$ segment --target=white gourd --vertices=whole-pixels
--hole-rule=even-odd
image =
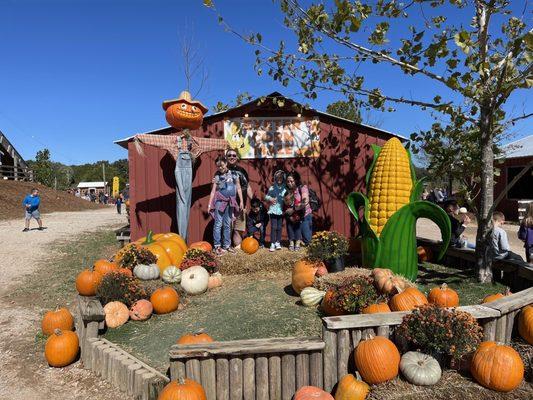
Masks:
[[[326,292],[317,289],[313,287],[307,287],[302,290],[300,295],[302,304],[309,307],[316,306],[320,303],[325,296]]]
[[[437,360],[429,355],[418,352],[411,351],[406,353],[401,357],[400,366],[400,370],[407,381],[413,384],[423,386],[428,386],[436,384],[440,380],[442,372],[441,368]]]
[[[184,290],[188,294],[194,295],[204,293],[208,287],[209,275],[208,271],[204,268],[200,266],[194,266],[189,268],[182,272],[182,276],[181,285]]]
[[[151,264],[147,265],[143,264],[138,264],[140,265],[135,266],[133,270],[133,274],[137,277],[142,280],[151,280],[159,278],[159,269],[157,265],[158,264]]]
[[[165,283],[180,283],[180,282],[182,278],[182,270],[175,266],[169,266],[163,271],[162,278]]]

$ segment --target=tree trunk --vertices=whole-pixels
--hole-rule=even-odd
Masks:
[[[491,209],[494,198],[494,162],[492,124],[491,123],[492,118],[490,107],[482,107],[480,111],[480,119],[479,123],[482,166],[480,177],[481,181],[480,205],[478,215],[478,225],[476,241],[476,262],[479,282],[488,283],[492,282],[492,259],[491,255],[492,227],[492,214]]]

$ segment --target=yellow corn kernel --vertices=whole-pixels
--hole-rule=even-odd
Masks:
[[[379,237],[388,219],[400,208],[409,202],[409,197],[413,187],[409,158],[407,152],[397,138],[392,138],[385,143],[376,161],[370,182],[369,193],[369,200],[371,212],[370,226]]]

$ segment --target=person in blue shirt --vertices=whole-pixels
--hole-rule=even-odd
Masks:
[[[42,224],[42,220],[40,216],[39,209],[40,201],[39,192],[37,188],[33,188],[30,194],[25,197],[22,203],[25,209],[25,227],[22,232],[28,232],[31,218],[35,218],[39,226],[38,230],[43,230]]]

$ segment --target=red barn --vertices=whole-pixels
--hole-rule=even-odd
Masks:
[[[275,92],[267,96],[217,114],[205,116],[202,128],[192,132],[193,136],[210,137],[224,137],[225,122],[239,120],[278,119],[315,121],[318,129],[320,150],[318,157],[264,158],[242,159],[240,163],[248,172],[255,196],[262,198],[272,183],[274,171],[281,168],[287,171],[295,170],[302,176],[302,181],[314,189],[322,201],[322,207],[314,216],[314,230],[335,230],[350,237],[355,234],[355,222],[345,203],[346,196],[353,191],[362,191],[365,185],[364,178],[373,156],[370,144],[381,145],[390,138],[397,135],[369,126],[352,122],[317,110],[309,109]],[[130,189],[130,219],[131,241],[143,236],[151,229],[155,232],[176,232],[174,160],[166,151],[143,144],[144,156],[138,154],[132,137],[114,142],[128,149]],[[189,242],[204,240],[212,241],[212,221],[207,212],[207,207],[212,181],[216,168],[214,160],[219,153],[211,152],[200,156],[194,166],[192,202],[189,226]],[[178,133],[172,126],[144,133],[170,135]]]

